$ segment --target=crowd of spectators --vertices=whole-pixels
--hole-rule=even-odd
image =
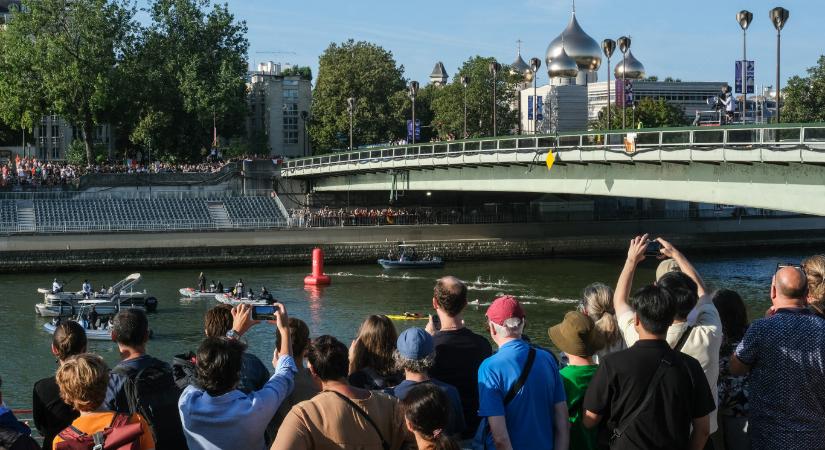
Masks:
[[[549,449],[820,449],[825,428],[825,320],[823,316],[825,256],[808,257],[800,264],[778,264],[770,285],[771,306],[764,317],[749,323],[744,303],[738,293],[723,288],[712,293],[688,258],[668,241],[659,238],[657,275],[634,291],[632,287],[638,265],[652,255],[647,235],[632,239],[615,290],[599,282],[587,287],[578,306],[546,331],[557,352],[533,344],[525,332],[528,316],[515,296],[501,295],[487,309],[484,336],[465,328],[462,313],[467,304],[467,286],[454,276],[438,279],[430,302],[434,312],[424,329],[412,327],[399,334],[388,316],[368,316],[349,347],[331,335],[311,337],[305,322],[288,316],[283,304],[276,305],[271,376],[260,360],[246,352],[243,336],[255,325],[249,305],[213,307],[205,316],[205,337],[196,352],[177,356],[172,366],[147,355],[148,321],[142,310],[124,310],[115,317],[112,333],[122,359],[111,372],[99,356],[87,353],[85,330],[70,321],[58,325],[51,349],[59,364],[55,376],[39,381],[34,388],[34,423],[46,439],[42,448],[91,448],[92,439],[102,448],[177,449],[362,449],[366,450]],[[31,448],[30,430],[5,409],[0,411],[0,439],[7,448]]]
[[[288,220],[290,226],[303,227],[359,226],[404,224],[409,225],[423,223],[429,223],[428,220],[432,219],[433,213],[432,209],[394,208],[331,208],[326,206],[318,209],[308,207],[290,210]]]

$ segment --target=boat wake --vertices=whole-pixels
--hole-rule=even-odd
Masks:
[[[370,278],[386,279],[399,280],[426,280],[430,278],[412,276],[408,274],[396,275],[379,274],[375,275],[369,274],[357,274],[349,272],[337,272],[335,273],[328,273],[327,275],[335,277],[347,277]]]

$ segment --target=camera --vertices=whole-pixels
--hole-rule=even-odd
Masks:
[[[251,316],[253,320],[275,320],[276,318],[275,314],[278,310],[277,304],[273,305],[268,305],[254,306],[252,310],[252,314]]]
[[[662,249],[661,243],[655,240],[649,240],[644,255],[647,256],[657,256],[657,257],[661,255],[661,247]]]

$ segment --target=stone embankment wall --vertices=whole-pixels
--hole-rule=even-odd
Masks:
[[[396,226],[256,231],[250,232],[58,235],[11,236],[0,241],[0,272],[14,272],[48,270],[80,270],[161,267],[193,267],[239,265],[308,265],[311,251],[316,246],[325,249],[327,264],[372,264],[395,249],[399,241],[418,244],[418,253],[442,256],[448,261],[507,259],[580,256],[622,256],[631,236],[650,230],[668,237],[681,247],[692,251],[728,254],[765,249],[804,248],[807,253],[825,253],[825,228],[819,218],[802,218],[798,220],[688,223],[676,221],[648,222],[615,222],[590,224],[513,224],[434,226]]]

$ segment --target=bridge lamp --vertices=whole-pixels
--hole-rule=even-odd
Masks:
[[[625,129],[626,127],[626,119],[625,115],[626,107],[626,95],[624,89],[626,86],[626,69],[626,57],[631,45],[631,39],[626,36],[622,36],[617,41],[619,48],[622,54],[622,85],[623,89],[622,96],[622,128]]]
[[[463,87],[464,115],[464,131],[463,138],[466,139],[468,138],[467,125],[467,88],[471,79],[466,75],[460,77],[460,82]]]
[[[780,83],[780,62],[781,32],[789,17],[789,12],[787,9],[780,7],[775,7],[770,12],[770,18],[777,32],[776,65],[776,122],[780,124],[780,98],[781,94]]]
[[[748,82],[747,73],[747,57],[746,32],[753,18],[753,14],[745,9],[736,14],[736,19],[743,31],[743,57],[741,69],[742,89],[743,93],[742,112],[742,117],[743,123],[745,123],[747,110],[747,80]]]
[[[501,68],[500,64],[494,60],[489,64],[489,71],[492,76],[493,90],[493,109],[492,113],[493,137],[497,137],[497,126],[496,122],[497,114],[497,75]]]
[[[347,111],[349,115],[350,122],[349,133],[349,150],[352,151],[353,149],[353,119],[355,107],[355,103],[356,99],[352,97],[347,99]]]
[[[611,131],[611,77],[610,60],[616,48],[616,41],[609,39],[605,39],[602,43],[602,49],[607,61],[607,131]]]
[[[532,73],[533,89],[533,130],[534,134],[537,134],[537,73],[541,65],[541,60],[535,57],[530,59],[530,69]]]
[[[411,143],[415,144],[416,131],[417,129],[415,119],[415,101],[419,87],[419,83],[416,81],[410,81],[408,88],[410,97],[412,101],[412,124]]]

